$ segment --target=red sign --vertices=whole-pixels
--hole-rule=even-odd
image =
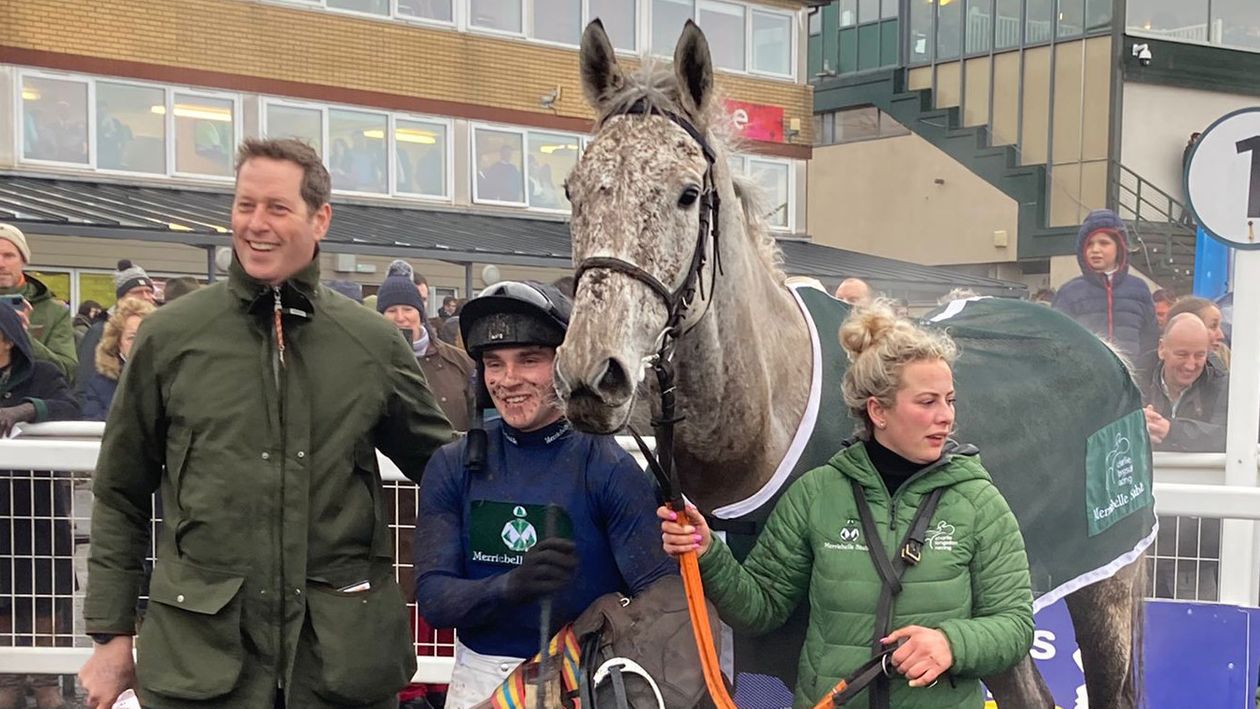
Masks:
[[[784,140],[783,126],[784,118],[784,108],[776,106],[750,103],[728,99],[724,101],[725,110],[730,116],[738,134],[745,139],[778,143]]]

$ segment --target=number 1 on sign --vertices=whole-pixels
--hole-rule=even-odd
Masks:
[[[1260,218],[1260,134],[1236,143],[1238,154],[1251,152],[1251,168],[1249,182],[1249,196],[1247,214],[1248,218]]]

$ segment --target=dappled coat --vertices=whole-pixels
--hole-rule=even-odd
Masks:
[[[290,707],[389,707],[416,667],[403,599],[394,578],[384,497],[376,459],[377,448],[417,482],[431,453],[453,437],[429,391],[411,350],[388,321],[319,285],[317,261],[276,289],[255,281],[235,262],[228,281],[193,292],[151,314],[141,325],[111,409],[95,477],[89,579],[84,614],[88,633],[132,633],[150,522],[150,494],[160,491],[165,517],[159,533],[148,608],[138,642],[138,685],[146,708],[224,707],[270,709],[279,690]],[[277,297],[282,310],[283,339],[277,336],[274,320]]]
[[[948,639],[955,660],[949,675],[932,687],[911,689],[900,674],[891,679],[891,706],[901,709],[977,709],[985,703],[978,678],[1010,668],[1028,652],[1033,638],[1032,600],[1027,559],[1018,523],[976,456],[946,453],[948,459],[912,477],[891,497],[860,442],[837,453],[826,465],[804,474],[779,500],[753,550],[741,566],[724,543],[716,539],[700,561],[706,592],[723,618],[739,632],[760,633],[779,627],[801,600],[809,599],[809,628],[800,661],[794,708],[809,708],[871,656],[877,602],[883,585],[867,552],[850,480],[863,486],[885,550],[891,559],[922,501],[934,488],[946,488],[929,523],[921,562],[905,571],[902,592],[896,597],[891,628],[918,625],[941,630]],[[863,693],[845,707],[867,708],[868,693]]]

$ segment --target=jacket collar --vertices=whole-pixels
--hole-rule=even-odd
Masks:
[[[313,259],[308,265],[280,285],[281,301],[287,314],[308,318],[314,315],[314,304],[318,297],[319,289],[319,252],[317,248]],[[260,281],[249,275],[234,253],[229,271],[228,287],[230,292],[241,301],[244,309],[250,312],[270,311],[274,306],[274,295],[271,285]]]
[[[972,479],[991,479],[979,464],[952,464],[961,459],[974,460],[979,450],[971,444],[961,444],[950,438],[946,443],[941,456],[937,461],[927,464],[917,472],[901,487],[901,492],[912,488],[918,493]],[[884,487],[878,473],[871,462],[864,443],[860,441],[843,449],[831,458],[829,465],[869,489],[883,491]]]

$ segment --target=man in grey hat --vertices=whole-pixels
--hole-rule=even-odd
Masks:
[[[13,225],[0,223],[0,299],[11,299],[10,305],[16,310],[27,328],[35,358],[53,363],[67,378],[74,377],[77,360],[72,316],[62,302],[54,298],[50,289],[40,280],[24,271],[32,258],[25,234]]]

